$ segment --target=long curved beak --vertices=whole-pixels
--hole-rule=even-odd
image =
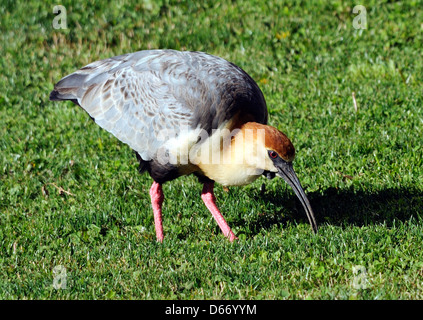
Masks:
[[[306,195],[297,177],[292,164],[293,163],[282,161],[276,165],[278,170],[277,175],[283,178],[293,189],[295,193],[301,202],[305,210],[307,217],[314,232],[317,233],[317,229],[318,230],[313,211]]]

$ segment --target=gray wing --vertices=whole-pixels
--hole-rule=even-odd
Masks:
[[[94,62],[65,77],[57,83],[50,95],[50,100],[70,100],[81,106],[95,121],[100,126],[137,151],[143,160],[151,160],[155,154],[167,141],[160,134],[167,130],[173,133],[180,128],[203,129],[210,131],[229,119],[240,110],[252,116],[256,122],[267,123],[267,110],[262,93],[255,83],[244,71],[223,59],[199,52],[181,52],[170,50],[151,50],[128,54]]]

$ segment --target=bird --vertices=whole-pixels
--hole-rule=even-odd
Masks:
[[[153,180],[149,193],[153,212],[157,242],[164,242],[162,211],[164,197],[162,185],[181,176],[194,174],[203,185],[201,198],[220,228],[224,236],[231,242],[238,239],[219,210],[214,193],[215,182],[225,187],[247,185],[262,176],[272,179],[276,176],[283,178],[292,188],[302,204],[313,232],[317,233],[318,228],[311,205],[293,168],[295,149],[291,141],[283,132],[268,124],[268,111],[264,96],[258,85],[243,69],[223,58],[199,51],[180,51],[168,49],[153,49],[129,53],[93,62],[66,76],[56,83],[49,97],[51,101],[69,100],[84,109],[97,124],[134,150],[139,164],[139,173],[147,171]]]

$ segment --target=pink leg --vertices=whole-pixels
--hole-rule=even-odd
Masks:
[[[164,234],[163,236],[162,215],[162,204],[164,199],[164,195],[163,193],[161,184],[158,183],[154,181],[150,189],[150,194],[152,206],[154,214],[154,218],[155,226],[157,241],[159,242],[163,242]]]
[[[217,207],[215,202],[216,200],[213,191],[214,186],[214,182],[205,182],[202,192],[201,197],[206,206],[209,210],[218,224],[224,235],[232,242],[238,238],[234,234],[227,223]]]

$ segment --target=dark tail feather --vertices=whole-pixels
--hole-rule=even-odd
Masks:
[[[58,101],[63,100],[60,96],[60,94],[57,90],[53,89],[55,90],[51,91],[49,98],[50,101]]]
[[[68,97],[62,95],[58,90],[55,89],[51,91],[49,98],[50,101],[60,101],[67,100],[71,101],[77,105],[79,105],[77,99],[73,99],[67,98]]]
[[[50,94],[50,101],[56,101],[69,100],[73,102],[79,106],[78,99],[78,93],[83,85],[87,77],[87,74],[80,74],[79,71],[62,78],[59,82],[55,84],[54,89]]]

